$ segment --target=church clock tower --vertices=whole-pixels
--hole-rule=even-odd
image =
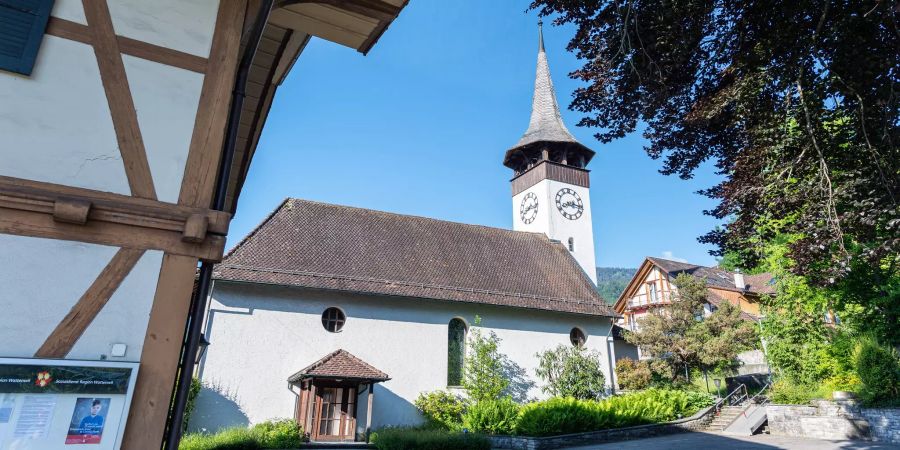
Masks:
[[[515,175],[511,181],[514,231],[544,232],[549,238],[560,241],[571,253],[593,282],[596,283],[596,270],[589,191],[589,172],[585,167],[595,153],[574,138],[563,123],[554,91],[539,23],[539,48],[532,111],[528,129],[516,145],[506,152],[503,164],[513,170]]]

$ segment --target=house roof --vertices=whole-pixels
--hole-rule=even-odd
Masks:
[[[343,349],[338,349],[289,377],[288,381],[293,383],[308,378],[329,378],[354,379],[372,381],[386,381],[390,379],[388,375]]]
[[[676,276],[680,273],[686,273],[705,280],[708,287],[712,287],[730,290],[740,290],[756,294],[763,294],[774,293],[774,288],[771,283],[773,276],[769,273],[754,275],[744,275],[745,288],[741,289],[737,288],[734,280],[735,272],[729,271],[714,267],[710,267],[652,257],[646,257],[650,262],[672,276]]]
[[[615,311],[624,311],[626,300],[639,285],[651,268],[656,267],[665,272],[674,279],[678,274],[685,273],[702,279],[706,282],[707,287],[744,293],[754,295],[775,294],[773,274],[765,273],[754,275],[744,275],[745,286],[742,290],[735,285],[734,278],[735,272],[713,267],[702,266],[685,262],[674,261],[655,257],[646,257],[645,260],[636,272],[632,279],[620,295],[614,305]]]
[[[577,262],[562,244],[549,240],[544,234],[522,232],[287,198],[268,218],[233,249],[215,269],[214,279],[274,284],[370,294],[444,300],[614,317],[615,313],[604,301]]]

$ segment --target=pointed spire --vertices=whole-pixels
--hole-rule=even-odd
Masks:
[[[551,146],[558,149],[562,147],[567,148],[562,153],[569,154],[571,150],[582,155],[585,165],[595,153],[579,142],[568,130],[563,122],[555,94],[543,41],[542,22],[538,22],[539,28],[539,45],[537,59],[537,65],[531,115],[528,129],[516,145],[508,151],[504,159],[504,164],[512,167],[517,165],[515,158],[515,154],[531,153],[538,146],[546,148]]]
[[[545,53],[544,46],[542,30],[542,26],[543,22],[539,20],[538,24],[539,28],[539,53]]]
[[[532,112],[528,129],[520,140],[517,146],[541,140],[552,141],[566,141],[577,142],[567,129],[563,122],[557,101],[543,42],[542,23],[539,21],[539,46],[535,84],[533,96]]]

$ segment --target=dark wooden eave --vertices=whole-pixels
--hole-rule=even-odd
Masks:
[[[226,198],[226,211],[233,213],[236,209],[238,200],[277,89],[289,72],[311,37],[318,37],[350,47],[366,55],[406,5],[409,0],[281,0],[276,2],[275,7],[270,15],[250,71],[246,97],[242,109],[236,150],[228,183]],[[254,18],[252,13],[246,16],[244,31],[245,37]],[[248,12],[256,10],[252,1]]]

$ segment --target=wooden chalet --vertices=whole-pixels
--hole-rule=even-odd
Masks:
[[[624,316],[619,325],[630,330],[639,329],[639,319],[653,308],[662,307],[670,303],[677,294],[677,288],[674,284],[674,280],[679,274],[684,273],[704,280],[708,291],[705,308],[709,314],[720,304],[726,301],[740,307],[743,319],[757,321],[760,313],[759,301],[761,296],[774,293],[773,278],[771,274],[745,275],[716,268],[651,257],[647,257],[641,265],[614,305],[615,312]]]

